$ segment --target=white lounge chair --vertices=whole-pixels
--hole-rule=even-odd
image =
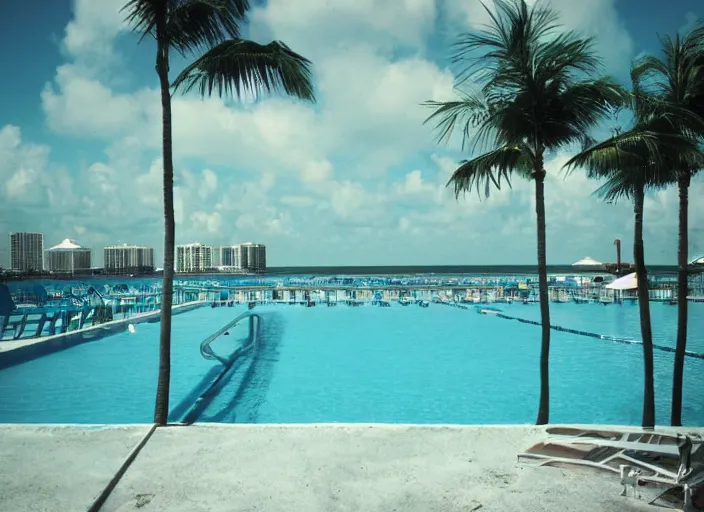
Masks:
[[[538,443],[523,453],[519,454],[518,458],[535,460],[538,466],[564,464],[585,466],[608,471],[619,474],[625,491],[629,485],[634,486],[634,494],[638,494],[637,487],[641,482],[682,488],[685,505],[691,507],[691,497],[694,488],[704,485],[704,449],[701,437],[695,434],[691,436],[664,432],[643,431],[589,430],[567,427],[552,427],[547,430],[551,435],[546,441]]]

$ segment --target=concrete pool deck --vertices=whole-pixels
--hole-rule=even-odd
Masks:
[[[361,511],[365,512],[492,511],[661,511],[666,509],[647,505],[646,501],[620,497],[619,477],[587,469],[537,468],[517,463],[516,454],[548,436],[544,428],[531,426],[478,426],[334,425],[244,425],[198,424],[156,429],[100,510],[109,512],[142,511],[224,512],[239,511]],[[151,425],[112,426],[0,425],[0,510],[35,511],[86,511],[115,475],[129,454],[150,430]]]

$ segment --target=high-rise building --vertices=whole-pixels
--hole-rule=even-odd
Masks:
[[[175,272],[202,272],[212,268],[212,247],[198,243],[176,245]]]
[[[63,273],[73,273],[77,271],[91,270],[91,258],[92,252],[90,248],[84,248],[74,240],[66,239],[59,244],[47,250],[45,255],[46,269],[52,272]]]
[[[104,248],[104,267],[106,271],[111,272],[150,271],[154,271],[154,249],[142,246],[133,246],[125,244],[109,246]]]
[[[232,247],[228,246],[213,246],[211,249],[211,263],[214,268],[228,266],[232,266]]]
[[[241,269],[240,262],[240,255],[239,246],[235,245],[230,246],[214,246],[211,250],[211,262],[213,268],[223,268],[237,270]]]
[[[262,244],[256,244],[248,241],[247,243],[239,244],[238,249],[239,263],[239,267],[250,272],[261,273],[266,272],[266,247]]]
[[[30,271],[40,271],[44,269],[44,242],[42,233],[18,232],[16,233],[10,233],[10,269],[23,272]]]
[[[266,271],[266,249],[264,245],[250,242],[246,243],[228,246],[214,246],[210,248],[210,268],[217,269],[223,271],[246,272],[261,273]],[[180,268],[177,260],[177,269]]]

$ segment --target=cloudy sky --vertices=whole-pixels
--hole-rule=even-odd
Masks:
[[[475,194],[456,201],[445,184],[457,161],[465,157],[456,145],[438,146],[430,128],[422,124],[428,112],[420,102],[453,98],[453,76],[448,64],[448,47],[458,34],[486,20],[478,0],[271,0],[254,3],[246,36],[261,42],[278,38],[313,61],[319,103],[311,107],[280,97],[242,106],[231,100],[176,96],[173,105],[177,243],[226,244],[253,240],[267,245],[270,265],[533,264],[536,260],[532,187],[519,183],[480,202]],[[29,230],[44,232],[47,247],[70,237],[94,249],[95,264],[102,264],[102,246],[115,243],[147,244],[162,253],[160,110],[152,41],[137,44],[118,11],[125,0],[28,0],[6,3],[0,22],[1,59],[0,102],[0,266],[8,266],[8,232]],[[630,61],[642,52],[658,52],[657,35],[683,29],[704,13],[701,1],[645,2],[638,0],[552,0],[566,26],[595,36],[607,72],[625,81]],[[613,261],[613,238],[621,238],[627,248],[632,242],[632,216],[629,204],[605,205],[590,194],[598,186],[577,173],[565,179],[559,170],[570,154],[551,155],[547,185],[548,263],[569,263],[586,256]],[[655,265],[676,262],[677,191],[669,190],[649,195],[646,210],[646,259]],[[704,253],[704,203],[691,201],[691,257]],[[702,195],[702,180],[695,181],[692,196]],[[173,75],[184,65],[176,58]]]

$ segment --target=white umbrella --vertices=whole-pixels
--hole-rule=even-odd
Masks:
[[[704,265],[704,256],[702,256],[692,261],[690,264],[695,265]]]
[[[572,266],[599,266],[603,265],[602,263],[595,260],[589,257],[586,257],[572,264]]]
[[[631,290],[637,288],[637,281],[636,272],[632,273],[617,279],[604,287],[608,289],[621,290]]]

